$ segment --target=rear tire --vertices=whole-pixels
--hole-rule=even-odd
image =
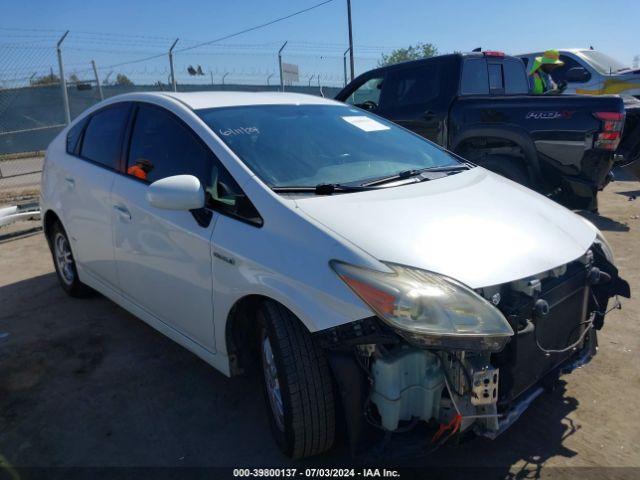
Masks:
[[[49,234],[48,240],[58,281],[65,292],[72,297],[85,297],[89,295],[93,292],[90,288],[79,280],[76,264],[71,249],[71,245],[67,235],[64,229],[59,221],[55,221]]]
[[[483,167],[509,179],[524,186],[529,187],[531,184],[529,176],[525,167],[520,159],[503,155],[490,155],[482,159],[478,164]]]
[[[334,442],[335,432],[335,410],[333,386],[327,359],[323,351],[316,343],[299,319],[283,306],[274,302],[264,302],[258,310],[259,330],[259,349],[262,367],[264,392],[272,431],[278,445],[284,454],[294,459],[308,457],[319,454],[331,448]]]

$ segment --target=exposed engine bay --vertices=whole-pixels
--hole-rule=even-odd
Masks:
[[[610,299],[614,296],[615,302],[610,309],[621,308],[616,296],[630,297],[629,285],[618,276],[618,271],[597,241],[584,255],[574,261],[538,275],[505,284],[475,290],[478,294],[495,306],[509,323],[514,333],[505,344],[476,348],[462,340],[458,349],[456,339],[447,338],[439,346],[435,337],[425,341],[392,328],[376,316],[316,333],[321,345],[326,349],[340,392],[353,451],[365,439],[371,438],[367,430],[373,428],[386,432],[403,433],[424,422],[434,430],[431,443],[441,445],[457,434],[468,431],[493,439],[513,424],[534,399],[555,382],[562,373],[567,373],[589,361],[597,351],[597,330],[602,328]]]

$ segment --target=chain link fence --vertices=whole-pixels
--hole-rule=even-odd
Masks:
[[[0,204],[6,203],[6,195],[20,196],[37,190],[43,162],[42,152],[67,123],[67,108],[70,120],[102,99],[131,91],[172,91],[174,78],[177,91],[229,90],[252,91],[288,91],[333,97],[347,83],[348,51],[342,44],[318,44],[303,42],[288,42],[280,57],[281,42],[254,44],[202,44],[192,40],[179,40],[173,51],[173,70],[169,58],[169,48],[176,39],[138,35],[120,36],[106,33],[72,32],[67,37],[56,31],[0,29],[0,115]],[[357,73],[374,68],[382,47],[361,47],[362,55],[356,57]],[[298,74],[281,79],[280,62],[295,66]]]

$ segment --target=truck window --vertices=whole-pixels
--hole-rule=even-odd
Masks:
[[[375,77],[366,81],[355,90],[345,99],[345,103],[364,108],[368,110],[376,110],[379,104],[382,85],[383,77]]]
[[[510,95],[526,95],[529,91],[529,84],[524,65],[518,60],[510,59],[506,59],[503,63],[503,69],[505,88],[505,94]]]
[[[498,63],[488,63],[489,84],[490,92],[493,93],[503,93],[504,89],[502,65]]]
[[[486,61],[481,58],[473,58],[464,61],[461,84],[461,95],[485,95],[489,94],[489,85],[487,67]]]
[[[440,62],[434,61],[430,61],[419,66],[410,68],[405,68],[389,72],[385,81],[381,108],[383,109],[387,106],[394,108],[400,108],[408,106],[425,106],[440,95],[440,81],[442,68]]]
[[[560,60],[565,64],[562,66],[557,68],[552,71],[551,76],[556,84],[561,82],[566,81],[566,75],[568,71],[572,68],[577,67],[584,67],[577,61],[570,57],[565,55],[560,55]],[[583,83],[589,81],[589,78],[581,82],[574,82],[577,83]]]

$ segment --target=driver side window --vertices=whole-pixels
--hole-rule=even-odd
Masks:
[[[260,216],[232,176],[194,132],[171,113],[159,107],[148,105],[140,105],[136,114],[130,142],[126,174],[146,183],[150,183],[169,176],[189,174],[199,179],[205,192],[207,207],[225,214],[253,224],[262,224]]]
[[[371,111],[377,110],[379,103],[383,80],[383,77],[375,77],[368,80],[351,93],[344,103],[346,103]]]

